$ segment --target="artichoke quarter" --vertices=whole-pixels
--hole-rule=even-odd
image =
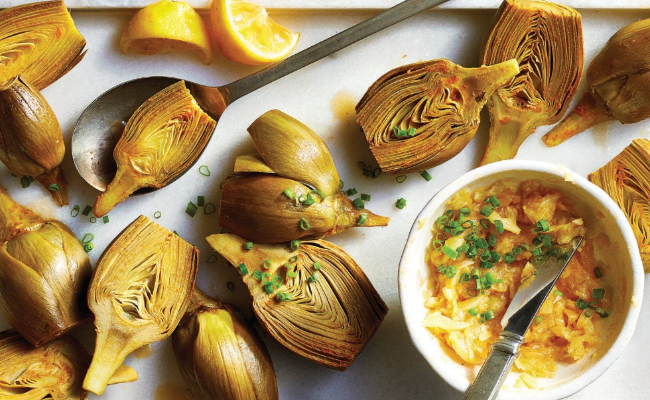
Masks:
[[[67,226],[57,221],[46,221],[33,212],[15,203],[1,186],[0,189],[0,310],[11,325],[27,340],[36,347],[48,342],[88,320],[90,314],[85,304],[87,287],[92,272],[89,259],[81,244]]]
[[[198,250],[175,234],[150,220],[146,216],[141,216],[123,230],[100,257],[93,274],[88,292],[88,304],[95,317],[95,328],[97,335],[93,358],[83,383],[84,389],[99,395],[103,392],[110,378],[129,354],[138,348],[169,337],[181,319],[189,304],[198,266]]]
[[[645,272],[650,273],[650,139],[636,139],[620,153],[600,169],[589,174],[588,179],[601,188],[614,200],[623,211],[630,223],[639,247]]]
[[[184,81],[179,81],[155,94],[139,107],[127,122],[122,135],[114,149],[113,155],[117,165],[117,173],[105,191],[97,198],[93,208],[93,214],[98,217],[104,215],[138,189],[148,187],[160,188],[165,186],[182,173],[196,161],[207,144],[217,123],[201,109],[187,88]]]
[[[498,11],[494,24],[482,49],[481,61],[488,65],[516,58],[520,66],[520,73],[506,85],[495,92],[487,103],[491,123],[488,144],[481,161],[481,165],[505,159],[514,158],[524,140],[540,126],[553,124],[561,119],[575,94],[582,75],[584,60],[582,27],[580,14],[572,8],[546,1],[534,0],[505,0]]]
[[[382,76],[370,87],[356,106],[357,118],[372,152],[383,172],[393,174],[423,170],[444,163],[462,151],[474,136],[478,128],[480,111],[495,90],[506,83],[519,72],[516,60],[505,61],[496,65],[477,68],[464,68],[446,60],[435,60],[402,66],[392,70]]]
[[[358,209],[340,189],[340,179],[329,150],[321,138],[301,122],[278,110],[270,110],[254,121],[248,129],[259,154],[239,156],[235,162],[235,173],[228,176],[222,191],[219,214],[219,222],[221,226],[238,235],[259,243],[278,243],[303,238],[317,238],[338,233],[355,226],[386,226],[390,218],[376,215],[365,209]],[[360,218],[365,222],[359,224]]]
[[[615,33],[591,62],[586,73],[587,90],[578,104],[570,114],[542,138],[547,146],[554,146],[583,131],[599,123],[616,120],[624,124],[636,123],[650,116],[650,18],[629,24]]]
[[[82,400],[87,399],[89,393],[82,388],[83,376],[90,362],[90,356],[83,347],[74,338],[65,336],[59,338],[40,347],[35,348],[12,330],[0,332],[0,395],[0,399],[41,400]],[[129,367],[121,366],[111,378],[108,384],[113,384],[136,381],[137,373]]]
[[[195,287],[190,305],[185,315],[172,335],[172,346],[181,372],[193,395],[195,400],[217,400],[221,399],[238,400],[278,400],[277,380],[271,358],[265,346],[250,326],[243,320],[239,318],[232,307],[210,298]]]
[[[321,240],[304,241],[293,251],[286,244],[256,245],[250,250],[245,249],[246,240],[233,234],[216,234],[206,237],[210,246],[239,269],[253,299],[253,310],[261,326],[277,341],[287,349],[307,359],[337,370],[346,370],[373,336],[389,310],[359,265],[342,249],[331,243]]]

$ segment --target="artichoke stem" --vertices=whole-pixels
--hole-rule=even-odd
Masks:
[[[104,391],[106,387],[112,380],[114,375],[119,372],[126,357],[130,352],[126,350],[125,345],[127,344],[124,338],[117,332],[111,331],[103,334],[100,330],[97,341],[91,364],[84,379],[83,388],[97,395],[101,395]]]
[[[564,119],[550,130],[542,139],[547,146],[551,147],[556,146],[573,136],[595,125],[616,119],[611,114],[601,98],[587,90],[578,104]]]
[[[106,190],[100,195],[97,198],[92,211],[95,217],[102,217],[115,207],[119,203],[123,201],[131,194],[135,191],[145,186],[137,182],[131,171],[118,170],[115,177],[108,186]]]
[[[529,121],[524,121],[517,119],[509,119],[495,120],[492,118],[489,134],[489,140],[483,156],[479,164],[482,166],[490,163],[513,158],[516,156],[519,148],[526,138],[535,131],[536,126]]]
[[[60,166],[58,166],[48,172],[35,177],[35,179],[39,181],[50,194],[57,205],[61,207],[69,204],[67,189],[67,181]]]
[[[38,215],[32,211],[17,204],[8,194],[4,188],[0,185],[0,242],[5,242],[13,238],[16,234],[36,228],[44,224],[44,220]]]
[[[339,233],[356,226],[366,227],[383,226],[387,226],[391,218],[375,214],[366,209],[357,209],[350,200],[343,192],[339,192],[336,196],[335,200],[335,204],[337,219],[335,225],[326,235],[333,235]],[[365,215],[365,220],[362,224],[360,221],[361,215]]]
[[[491,93],[502,86],[506,84],[516,76],[520,72],[519,65],[516,59],[511,59],[500,63],[488,66],[483,66],[474,70],[473,73],[464,78],[467,83],[476,90],[481,90],[485,93]]]

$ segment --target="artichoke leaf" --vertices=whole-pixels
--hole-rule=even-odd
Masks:
[[[210,246],[228,260],[232,265],[246,265],[249,273],[243,273],[242,278],[249,290],[253,299],[253,310],[262,327],[279,343],[294,353],[328,367],[343,370],[347,369],[372,337],[389,310],[362,270],[351,257],[340,248],[324,240],[302,241],[297,250],[292,251],[287,244],[269,245],[256,245],[252,252],[243,250],[246,239],[230,234],[217,234],[206,237]],[[262,280],[256,279],[256,273],[262,276]]]
[[[11,80],[20,75],[38,90],[45,88],[65,74],[81,60],[84,55],[85,40],[76,27],[63,1],[45,1],[13,7],[0,11],[0,77],[0,88],[5,87]]]
[[[244,172],[275,173],[277,173],[268,166],[259,154],[247,154],[239,156],[235,159],[234,171],[235,173]]]
[[[249,133],[261,157],[267,166],[278,174],[291,179],[310,185],[328,196],[336,194],[340,188],[340,180],[329,149],[322,139],[306,125],[294,118],[278,110],[270,110],[259,117],[248,128]]]
[[[436,60],[406,65],[392,70],[382,76],[370,87],[356,106],[357,120],[363,131],[370,148],[382,171],[391,174],[418,171],[444,163],[459,153],[472,139],[478,128],[480,111],[494,91],[512,79],[520,70],[515,59],[495,65],[472,68],[464,68],[447,60]]]
[[[97,335],[93,359],[83,384],[85,389],[97,394],[102,394],[110,378],[128,355],[139,347],[168,338],[176,327],[189,304],[198,266],[198,250],[175,234],[141,215],[121,233],[103,253],[97,263],[88,292],[88,304],[95,317],[95,324]]]
[[[521,72],[509,83],[495,92],[487,103],[491,123],[488,144],[480,164],[482,165],[500,160],[514,158],[524,140],[540,126],[554,124],[564,115],[577,89],[583,70],[584,57],[581,15],[572,8],[545,1],[531,0],[505,0],[498,11],[494,24],[482,49],[481,60],[484,64],[489,65],[513,58],[517,59]]]

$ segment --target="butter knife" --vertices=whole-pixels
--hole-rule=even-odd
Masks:
[[[501,332],[498,340],[493,345],[489,355],[465,396],[465,400],[490,400],[495,399],[518,354],[519,348],[523,342],[525,333],[564,269],[582,242],[583,237],[577,237],[571,242],[569,252],[557,257],[549,257],[537,263],[533,263],[537,268],[537,273],[531,283],[518,290],[512,300],[505,313],[501,323],[506,326]]]

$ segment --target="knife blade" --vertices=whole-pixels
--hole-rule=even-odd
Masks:
[[[556,257],[550,256],[534,264],[538,272],[530,278],[530,282],[523,281],[505,312],[501,325],[505,327],[501,332],[498,340],[493,345],[489,355],[465,396],[465,400],[490,400],[496,397],[512,365],[518,354],[519,347],[523,342],[525,333],[559,277],[583,241],[583,237],[577,237],[572,240],[568,251]]]

